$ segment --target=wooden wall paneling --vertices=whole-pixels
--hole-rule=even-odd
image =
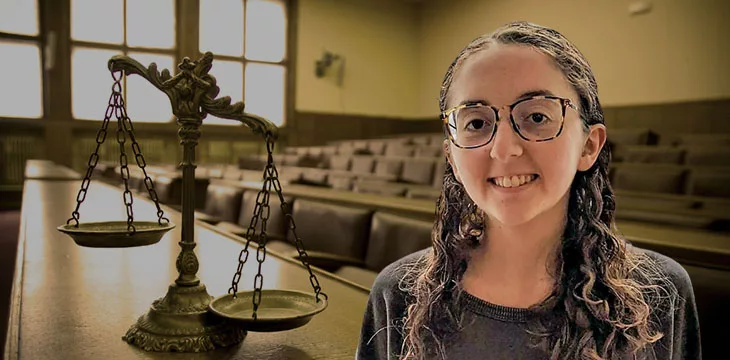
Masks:
[[[265,148],[262,142],[246,141],[236,141],[231,143],[232,152],[228,164],[237,164],[239,158],[244,157],[265,154]]]
[[[230,142],[225,140],[210,140],[204,143],[203,148],[207,149],[206,156],[201,158],[198,162],[200,164],[219,164],[226,163],[231,156]]]
[[[441,132],[441,124],[437,118],[421,119],[412,120],[396,118],[356,115],[326,114],[303,112],[297,112],[292,131],[289,135],[292,146],[316,146],[339,140],[378,138],[401,134],[432,133]]]
[[[443,128],[441,120],[437,117],[432,118],[421,119],[414,121],[403,121],[398,124],[402,127],[399,129],[399,133],[417,134],[430,133],[443,133]]]
[[[74,142],[73,134],[73,130],[68,126],[68,122],[64,122],[51,120],[46,120],[45,123],[43,142],[48,151],[43,157],[58,164],[66,166],[72,166],[73,162],[73,148],[69,145]]]
[[[616,107],[607,109],[606,113],[612,112],[617,123],[608,125],[620,128],[642,127],[651,129],[659,135],[659,144],[667,144],[678,135],[690,133],[730,133],[730,99],[714,100],[676,103],[644,105]]]
[[[7,133],[3,132],[0,136],[0,167],[3,167],[0,171],[0,184],[22,184],[24,179],[24,174],[25,162],[30,159],[35,159],[42,158],[45,152],[45,148],[42,137],[31,132]]]
[[[615,108],[604,108],[604,121],[606,125],[609,129],[617,126],[617,112]]]

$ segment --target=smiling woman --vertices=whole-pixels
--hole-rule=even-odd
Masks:
[[[606,129],[594,75],[584,56],[564,36],[554,30],[526,22],[511,23],[471,42],[456,58],[445,75],[439,103],[447,139],[443,146],[448,161],[432,237],[433,247],[405,257],[381,271],[372,289],[364,320],[358,352],[358,359],[486,359],[701,359],[697,312],[691,282],[685,270],[675,261],[654,252],[634,247],[614,231],[615,197],[608,178],[610,150],[606,145]]]

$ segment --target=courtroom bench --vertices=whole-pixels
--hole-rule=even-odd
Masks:
[[[648,248],[669,252],[673,255],[693,263],[723,268],[730,268],[730,235],[698,229],[685,228],[671,225],[657,225],[626,219],[616,219],[617,226],[628,240]],[[358,193],[297,185],[287,185],[283,190],[286,195],[296,198],[319,200],[341,205],[352,206],[390,213],[424,221],[433,221],[435,216],[436,202],[432,200],[410,199]],[[260,190],[260,184],[243,182],[226,182],[236,186],[240,186],[248,190]]]
[[[729,236],[724,234],[700,229],[684,228],[670,225],[663,226],[637,222],[630,219],[623,218],[619,211],[617,222],[624,232],[627,239],[658,249],[665,251],[671,250],[673,255],[679,255],[686,260],[715,264],[721,260],[726,262],[719,264],[729,264],[730,246]],[[335,190],[324,188],[290,184],[283,187],[286,195],[301,198],[325,201],[342,205],[364,207],[376,211],[383,211],[416,219],[428,221],[433,221],[435,214],[435,199],[402,198]],[[211,183],[216,183],[220,182],[237,186],[250,190],[260,190],[262,183],[252,182],[239,182],[221,179],[210,179]],[[682,220],[682,216],[663,220]],[[629,232],[625,231],[626,224],[631,224]],[[204,205],[200,202],[196,202],[199,209]],[[644,213],[651,214],[651,210]]]

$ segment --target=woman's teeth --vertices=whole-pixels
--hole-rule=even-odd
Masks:
[[[494,184],[500,187],[509,188],[521,186],[530,182],[536,179],[538,175],[533,174],[527,175],[509,176],[493,178],[491,180]]]

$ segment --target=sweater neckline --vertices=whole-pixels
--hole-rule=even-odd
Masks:
[[[462,289],[462,298],[466,309],[469,310],[478,315],[505,322],[523,323],[527,322],[534,313],[530,309],[526,308],[509,307],[492,303],[477,297]]]

